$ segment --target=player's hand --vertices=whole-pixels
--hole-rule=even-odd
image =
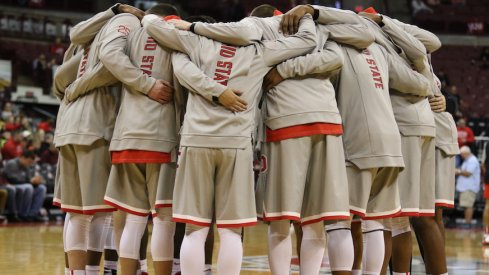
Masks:
[[[300,19],[306,14],[308,13],[312,15],[314,14],[314,10],[312,6],[306,5],[299,5],[290,10],[282,16],[281,22],[280,24],[280,28],[283,34],[290,35],[297,33],[299,26]]]
[[[266,92],[267,91],[271,89],[283,81],[284,79],[279,73],[275,66],[272,70],[270,70],[264,78],[263,84],[263,88]]]
[[[135,7],[125,4],[120,4],[118,7],[119,14],[120,13],[129,13],[135,16],[140,20],[144,17],[145,13],[141,10]]]
[[[243,93],[242,92],[229,88],[228,88],[218,97],[219,103],[229,110],[235,112],[242,112],[246,110],[247,108],[247,102],[239,96]]]
[[[368,18],[374,21],[375,23],[380,24],[382,21],[382,19],[380,15],[378,14],[374,14],[363,12],[359,12],[358,15]]]
[[[188,22],[184,20],[170,19],[172,20],[166,21],[169,23],[175,26],[175,28],[179,29],[180,30],[189,31],[192,23]]]
[[[150,98],[160,103],[161,104],[165,104],[169,102],[173,99],[174,89],[172,85],[168,82],[163,80],[157,80],[147,95]]]
[[[437,113],[442,112],[444,112],[446,109],[446,101],[444,96],[442,95],[437,95],[437,96],[430,98],[429,101],[432,111]]]

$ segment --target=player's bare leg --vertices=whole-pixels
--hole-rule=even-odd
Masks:
[[[122,211],[118,210],[114,212],[113,213],[113,221],[114,239],[116,247],[116,248],[119,252],[120,249],[120,242],[125,223],[126,215],[126,213]]]
[[[410,267],[412,252],[412,239],[411,230],[409,222],[409,218],[405,217],[400,217],[398,218],[392,218],[391,222],[392,232],[392,264],[393,272],[402,273],[407,274],[405,273],[410,272]]]
[[[353,241],[354,253],[354,260],[353,264],[352,273],[353,275],[360,274],[361,274],[362,267],[363,245],[363,239],[361,225],[361,221],[359,220],[353,220],[351,226],[351,233]]]
[[[296,237],[296,250],[297,256],[300,263],[300,254],[301,246],[303,235],[302,228],[299,222],[295,222],[293,221],[292,223],[293,225]]]
[[[445,252],[444,241],[442,235],[434,217],[414,217],[410,218],[413,228],[416,232],[423,249],[425,257],[424,256],[427,272],[427,273],[432,274],[443,274],[447,273],[447,269]]]
[[[435,220],[442,235],[443,241],[444,245],[445,243],[445,227],[443,219],[443,208],[441,207],[437,207],[435,211]]]
[[[205,246],[205,270],[204,268],[205,275],[210,274],[212,274],[212,262],[214,247],[214,232],[213,228],[210,228],[209,232],[206,239]]]
[[[471,225],[473,216],[473,207],[469,207],[465,208],[464,212],[465,224],[470,225]]]

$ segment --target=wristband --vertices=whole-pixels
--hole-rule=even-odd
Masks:
[[[381,27],[385,26],[385,24],[383,22],[383,16],[382,15],[378,15],[380,16],[380,20],[381,20],[379,24],[377,24]]]
[[[195,22],[191,24],[189,30],[190,32],[195,33],[195,31],[194,31],[196,23]]]
[[[217,104],[221,103],[219,102],[219,98],[216,96],[212,96],[212,101]]]
[[[114,5],[111,9],[115,15],[119,14],[118,7],[119,9],[120,3],[118,3]]]

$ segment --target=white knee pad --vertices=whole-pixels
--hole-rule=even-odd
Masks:
[[[350,228],[347,228],[348,222],[338,222],[341,224],[331,225],[329,230],[326,225],[328,236],[328,254],[330,261],[330,266],[332,271],[351,271],[353,266],[354,258],[354,253],[353,242]]]
[[[88,243],[88,235],[90,227],[90,223],[93,216],[88,215],[76,214],[70,214],[67,228],[66,233],[66,243],[65,248],[66,252],[76,250],[87,251]]]
[[[351,228],[351,222],[349,221],[337,221],[333,222],[326,222],[325,228],[327,232],[335,230],[343,229],[350,230]]]
[[[112,218],[112,214],[110,213],[101,212],[94,215],[90,225],[90,228],[88,242],[88,250],[93,251],[99,252],[103,252],[104,248],[104,245],[106,241],[108,232],[110,228]]]
[[[131,214],[127,214],[126,221],[122,235],[120,243],[120,250],[119,257],[125,258],[139,260],[140,256],[139,249],[140,251],[141,240],[146,228],[148,218],[145,216],[139,216]]]
[[[391,223],[392,233],[392,237],[394,237],[407,232],[410,232],[411,230],[409,219],[408,217],[398,217],[396,218],[392,218]]]
[[[108,229],[105,243],[104,248],[106,250],[115,250],[117,249],[115,243],[115,238],[113,224],[113,219],[111,219],[111,221],[110,225]]]
[[[374,220],[366,220],[362,221],[362,231],[364,234],[376,231],[382,231],[384,230],[384,226],[380,221]]]
[[[173,222],[162,219],[158,216],[153,219],[153,227],[151,245],[151,250],[153,261],[173,261],[173,254],[174,250],[173,239],[175,231],[175,223]]]
[[[68,213],[66,213],[65,218],[63,230],[63,244],[65,253],[67,251],[66,246],[66,240],[67,232],[69,221],[70,214]]]

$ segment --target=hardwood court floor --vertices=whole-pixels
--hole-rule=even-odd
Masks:
[[[62,239],[62,232],[63,228],[61,224],[50,223],[43,225],[34,224],[0,225],[0,275],[15,274],[45,274],[62,275],[64,266]],[[482,231],[477,230],[447,230],[447,253],[449,270],[449,274],[489,274],[489,247],[481,247],[481,240]],[[266,228],[263,224],[252,228],[247,229],[245,235],[245,254],[241,275],[260,275],[269,274],[266,253]],[[415,256],[413,263],[413,274],[423,274],[423,266],[419,256]],[[216,239],[216,249],[214,253],[214,264],[217,254],[217,237]],[[326,262],[324,270],[321,274],[328,274]],[[414,255],[420,255],[416,246]],[[150,262],[150,274],[153,274]],[[292,267],[297,271],[297,266]]]

